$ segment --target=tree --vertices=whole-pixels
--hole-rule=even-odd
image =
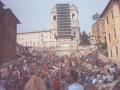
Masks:
[[[79,43],[82,45],[89,45],[90,43],[88,34],[84,31],[83,31],[80,38],[81,42]]]
[[[108,53],[107,46],[107,41],[103,42],[105,43],[101,43],[101,49],[103,50],[103,54],[108,57]]]
[[[105,43],[101,43],[101,49],[107,49],[107,41],[103,42]]]

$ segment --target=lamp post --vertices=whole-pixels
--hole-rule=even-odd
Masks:
[[[43,42],[44,44],[44,62],[45,60],[45,41]]]
[[[62,78],[62,59],[61,57],[60,66],[60,82]]]

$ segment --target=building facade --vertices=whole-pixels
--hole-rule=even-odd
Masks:
[[[49,45],[50,42],[57,42],[54,40],[56,39],[52,37],[53,33],[50,32],[52,31],[34,31],[36,32],[32,32],[20,33],[17,34],[17,42],[21,45],[27,47],[42,47],[45,45],[43,44]]]
[[[108,53],[109,57],[115,60],[119,61],[120,59],[120,0],[110,0],[108,4],[101,15],[101,18],[104,18],[105,22],[106,35],[108,48]]]
[[[10,9],[5,9],[4,6],[5,6],[0,0],[0,62],[1,64],[10,60],[11,60],[15,59],[16,53],[16,40],[17,28],[17,24],[21,23],[19,21]]]
[[[77,47],[77,46],[80,40],[80,30],[78,16],[78,10],[76,6],[72,4],[73,5],[69,4],[56,4],[53,8],[51,12],[51,16],[52,20],[51,21],[51,26],[50,30],[46,31],[26,32],[28,33],[18,33],[17,36],[17,42],[21,45],[28,47],[34,47],[38,48],[37,47],[41,48],[46,47],[44,48],[55,49],[57,51],[72,51],[74,48],[76,51]]]
[[[52,22],[51,23],[51,32],[55,32],[54,33],[53,37],[54,35],[56,39],[65,39],[76,40],[80,40],[80,31],[79,22],[78,15],[78,11],[77,7],[73,4],[56,4],[55,8],[54,6],[51,13]]]
[[[92,27],[92,37],[94,40],[94,44],[100,44],[100,45],[106,42],[106,37],[105,24],[104,19],[100,19],[100,20],[93,24]]]

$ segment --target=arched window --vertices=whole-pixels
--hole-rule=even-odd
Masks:
[[[54,21],[56,21],[56,15],[54,15],[53,18]]]
[[[56,37],[56,34],[54,32],[54,37]]]
[[[75,14],[73,12],[72,17],[73,20],[75,18]]]

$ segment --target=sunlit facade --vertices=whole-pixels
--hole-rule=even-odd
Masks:
[[[56,4],[55,7],[52,8],[51,15],[51,23],[50,30],[37,31],[33,32],[19,33],[17,35],[17,42],[21,45],[27,47],[35,47],[39,48],[43,47],[51,49],[52,48],[57,51],[59,52],[60,51],[64,51],[66,53],[72,52],[76,50],[80,40],[80,30],[78,16],[78,10],[76,6],[72,4],[73,5],[69,4]]]
[[[109,57],[113,59],[114,60],[115,60],[119,61],[120,59],[120,0],[110,0],[110,1],[106,7],[101,15],[101,18],[104,18],[105,22],[106,35],[108,48],[108,53]]]
[[[102,44],[106,42],[106,37],[105,24],[104,19],[100,19],[100,20],[92,25],[92,36],[94,40],[94,44],[99,44],[97,43]],[[98,36],[99,36],[99,37],[98,38]],[[98,42],[98,40],[99,40],[99,41]]]

